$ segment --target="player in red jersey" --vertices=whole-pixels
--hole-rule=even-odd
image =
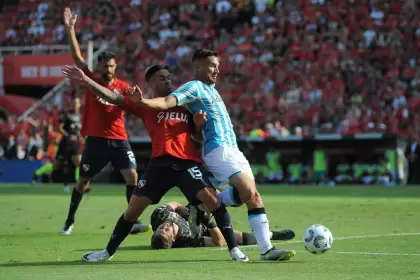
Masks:
[[[106,260],[111,258],[128,234],[132,225],[149,205],[158,203],[167,191],[177,185],[192,205],[203,203],[213,215],[226,241],[232,259],[241,262],[247,262],[248,258],[239,250],[228,212],[225,207],[215,195],[215,191],[208,179],[206,172],[202,167],[199,150],[192,141],[190,132],[193,127],[193,122],[184,108],[172,108],[166,111],[149,110],[138,107],[129,97],[116,94],[95,82],[84,74],[82,70],[74,66],[65,66],[63,72],[67,78],[81,81],[84,85],[88,87],[100,97],[111,103],[119,106],[142,118],[152,140],[152,158],[131,198],[128,208],[118,221],[106,249],[96,252],[85,254],[82,259],[91,262]],[[159,243],[155,247],[165,248],[166,244],[173,245],[175,234],[183,244],[191,245],[199,240],[184,219],[174,213],[165,227],[165,231],[173,233],[172,235],[161,233]],[[146,72],[146,79],[157,96],[167,96],[171,91],[171,81],[168,67],[163,65],[155,65]],[[201,127],[199,123],[196,131],[200,131]]]
[[[82,122],[81,135],[87,137],[80,165],[79,178],[72,192],[71,201],[68,216],[60,233],[67,235],[72,232],[76,212],[84,193],[88,190],[90,182],[93,176],[104,168],[109,161],[113,164],[113,167],[121,172],[126,182],[126,197],[128,203],[136,186],[138,177],[136,170],[136,164],[135,157],[131,149],[126,132],[124,121],[124,109],[109,103],[95,95],[95,94],[87,90],[85,98],[85,104],[84,115]],[[74,62],[81,68],[88,77],[115,93],[119,95],[123,94],[129,86],[126,82],[120,80],[115,77],[115,71],[117,66],[115,56],[112,52],[104,52],[98,58],[98,64],[97,69],[99,73],[99,77],[93,74],[88,68],[82,56],[76,37],[74,26],[77,20],[77,15],[72,15],[71,10],[67,7],[64,12],[64,21],[67,28],[68,38],[71,49]],[[132,227],[132,233],[144,232],[151,228],[138,222]]]

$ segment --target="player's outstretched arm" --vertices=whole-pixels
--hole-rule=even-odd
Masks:
[[[161,110],[166,110],[178,106],[183,106],[196,100],[198,95],[197,84],[193,81],[185,84],[170,94],[169,96],[150,99],[145,99],[141,90],[136,86],[137,90],[133,94],[132,100],[139,105],[146,108],[150,109]]]
[[[225,247],[226,245],[225,239],[224,238],[219,228],[215,227],[217,228],[209,229],[209,231],[210,237],[204,238],[204,246],[207,247]]]
[[[77,81],[81,82],[84,86],[90,89],[95,95],[112,104],[119,106],[125,106],[125,99],[123,95],[117,94],[106,88],[102,86],[88,77],[81,69],[75,66],[70,66],[66,65],[62,70],[62,72],[66,78]]]
[[[177,106],[177,101],[175,97],[171,96],[166,96],[168,97],[162,97],[150,99],[146,99],[144,98],[140,100],[137,104],[145,108],[159,110],[166,110]]]
[[[64,13],[64,21],[66,28],[67,32],[68,40],[71,50],[73,59],[77,66],[82,69],[86,66],[85,61],[81,53],[81,52],[76,36],[75,29],[74,27],[77,20],[77,15],[72,15],[71,11],[69,8],[65,8]]]

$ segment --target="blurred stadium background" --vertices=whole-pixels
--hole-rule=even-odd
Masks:
[[[149,92],[143,74],[150,65],[159,62],[169,64],[176,87],[191,78],[190,53],[200,47],[216,49],[221,57],[221,75],[217,86],[231,114],[241,147],[250,159],[259,183],[356,183],[392,185],[402,183],[420,183],[417,173],[409,171],[420,167],[417,146],[420,134],[420,56],[419,1],[409,0],[165,0],[74,1],[56,0],[6,1],[1,8],[0,25],[0,182],[30,182],[32,172],[44,162],[52,161],[59,136],[56,130],[59,113],[68,108],[71,95],[83,96],[84,90],[62,78],[61,67],[72,62],[62,20],[63,7],[69,6],[80,17],[76,26],[78,39],[90,66],[94,70],[95,58],[105,50],[114,50],[118,56],[118,77]],[[140,119],[127,114],[126,126],[139,163],[139,172],[146,165],[150,147],[148,135]],[[110,170],[110,176],[97,180],[110,181],[122,180]]]

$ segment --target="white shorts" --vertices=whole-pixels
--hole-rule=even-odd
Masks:
[[[247,159],[239,149],[228,147],[221,146],[213,150],[207,154],[202,157],[204,162],[205,167],[210,171],[218,182],[222,185],[226,185],[231,177],[240,173],[244,173],[249,175],[252,180],[254,180],[254,176],[250,165]]]

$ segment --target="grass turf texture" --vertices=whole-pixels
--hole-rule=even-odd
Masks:
[[[296,230],[297,236],[293,242],[275,245],[279,247],[298,250],[297,256],[289,262],[260,262],[258,248],[254,246],[243,248],[252,261],[244,265],[230,261],[226,249],[212,248],[178,249],[153,251],[149,250],[150,232],[128,237],[112,260],[105,263],[87,264],[80,261],[81,255],[90,251],[104,248],[116,222],[126,206],[123,186],[95,185],[92,191],[84,197],[76,217],[76,224],[71,236],[62,236],[58,234],[67,214],[70,195],[63,192],[61,185],[0,185],[0,279],[154,279],[201,279],[306,279],[340,280],[351,279],[420,279],[420,187],[395,187],[391,188],[354,186],[329,188],[312,186],[277,187],[271,186],[261,187],[271,228],[290,228]],[[320,256],[305,252],[301,240],[304,230],[313,223],[321,223],[328,227],[336,238],[332,251]],[[229,209],[235,229],[249,232],[245,207]],[[173,200],[186,202],[178,190],[169,193],[161,203]],[[143,220],[149,222],[152,207],[144,213]],[[389,234],[403,234],[399,236],[385,236]],[[356,236],[360,238],[339,239]]]

